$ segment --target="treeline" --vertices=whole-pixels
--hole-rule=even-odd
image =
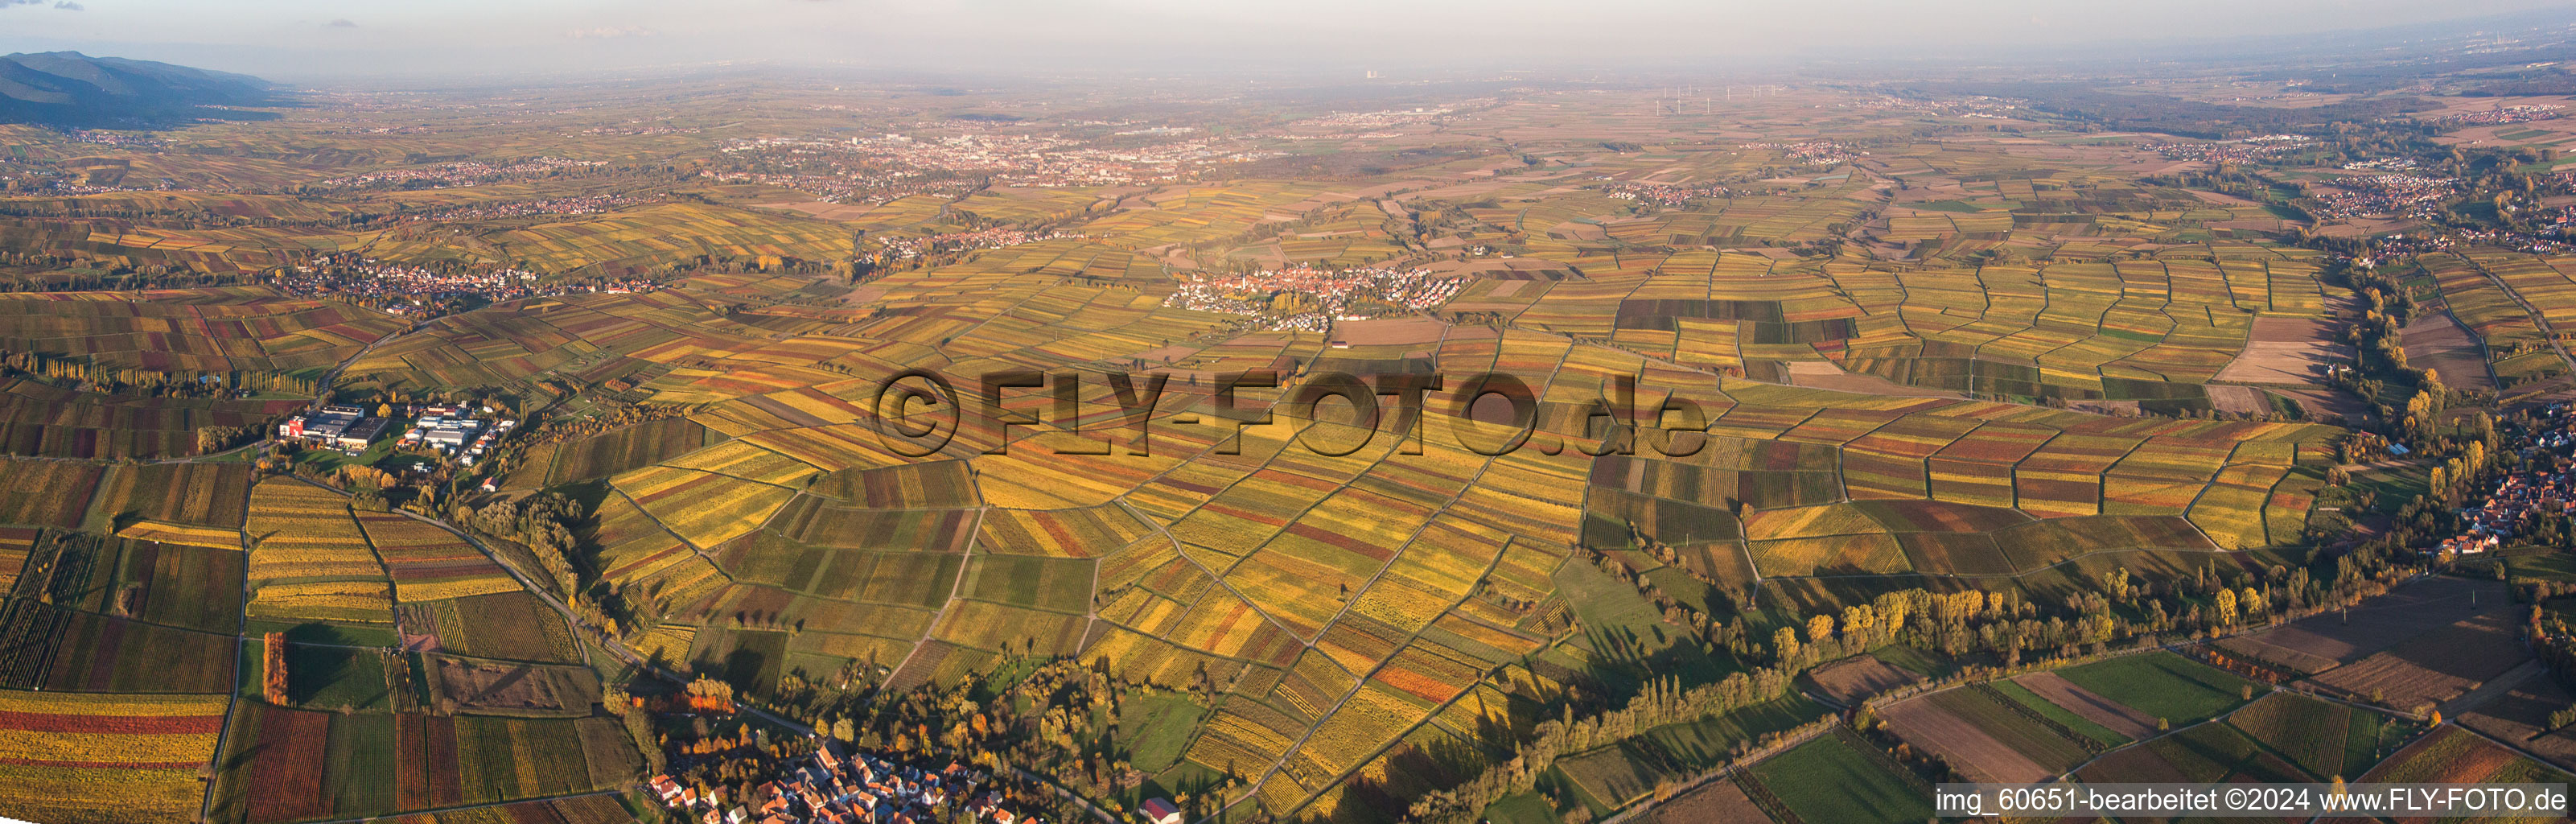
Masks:
[[[1091,820],[1088,813],[1073,807],[1020,770],[1057,781],[1115,814],[1128,811],[1115,797],[1141,788],[1150,777],[1129,761],[1131,741],[1119,732],[1141,726],[1133,705],[1160,689],[1118,677],[1102,662],[1006,655],[994,667],[958,681],[902,691],[882,690],[870,674],[877,665],[854,661],[839,672],[815,678],[799,670],[784,677],[771,706],[814,727],[819,734],[900,760],[953,760],[981,767],[1001,780],[1008,808],[1043,811],[1055,820]],[[1190,821],[1215,810],[1231,791],[1248,783],[1235,768],[1252,769],[1261,765],[1214,765],[1219,775],[1180,781],[1164,788]]]
[[[2444,414],[2455,398],[2433,369],[2412,367],[2403,348],[2402,329],[2416,318],[2420,310],[2412,292],[2383,270],[2338,263],[2326,273],[2329,279],[2343,279],[2362,302],[2363,313],[2343,330],[2340,337],[2357,350],[2354,367],[2329,369],[2329,383],[2372,403],[2377,413],[2368,427],[2394,441],[2420,451],[2436,439]],[[2402,409],[2386,402],[2391,386],[2406,394]],[[2346,421],[2348,427],[2366,426],[2363,422]]]
[[[1732,674],[1718,682],[1685,689],[1669,678],[1647,682],[1643,691],[1620,708],[1591,717],[1573,718],[1569,706],[1567,717],[1539,722],[1533,738],[1509,757],[1455,788],[1425,792],[1407,811],[1407,820],[1429,824],[1473,824],[1494,801],[1535,788],[1540,776],[1553,767],[1559,758],[1631,738],[1657,727],[1720,715],[1777,698],[1786,693],[1796,673],[1777,666]]]
[[[265,283],[265,275],[255,271],[209,272],[162,264],[134,264],[120,260],[105,260],[84,256],[69,256],[25,249],[0,251],[0,265],[24,271],[0,277],[0,293],[21,292],[129,291],[133,290],[207,288]]]
[[[596,404],[579,417],[538,422],[526,437],[505,440],[484,460],[491,468],[490,477],[506,477],[530,452],[545,446],[600,434],[626,427],[669,418],[686,416],[690,411],[689,407],[673,405],[643,405],[620,402]]]
[[[152,397],[191,398],[228,398],[248,392],[267,391],[304,395],[315,393],[317,386],[311,377],[268,370],[187,373],[158,371],[133,367],[100,364],[88,359],[61,358],[37,353],[0,350],[0,375],[25,377],[67,388]]]
[[[1732,652],[1741,660],[1765,660],[1793,671],[1891,643],[1908,644],[1954,658],[1987,653],[2011,666],[2029,652],[2051,649],[2062,655],[2150,634],[2216,632],[2288,611],[2345,597],[2384,566],[2373,559],[2341,567],[2332,582],[2317,580],[2308,567],[2271,566],[2256,572],[2234,567],[2200,566],[2188,577],[2159,582],[2140,579],[2121,568],[2088,580],[2089,586],[2044,604],[2010,591],[1960,590],[1940,593],[1918,588],[1882,592],[1869,602],[1844,605],[1839,611],[1801,616],[1758,606],[1748,590],[1726,587],[1685,568],[1685,572],[1710,587],[1725,604],[1695,603],[1667,592],[1613,554],[1583,545],[1586,557],[1660,607],[1667,623],[1691,629],[1712,646]],[[1642,551],[1669,556],[1671,550],[1631,524]],[[1753,630],[1753,622],[1777,623],[1767,636]]]

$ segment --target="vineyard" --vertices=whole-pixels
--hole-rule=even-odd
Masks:
[[[294,480],[268,479],[253,487],[244,529],[248,539],[252,595],[247,608],[253,616],[288,621],[316,619],[379,624],[390,623],[393,594],[386,572],[351,512],[346,499],[332,491]]]
[[[6,806],[11,814],[65,822],[132,821],[137,815],[175,821],[193,816],[203,797],[198,777],[213,761],[226,706],[224,695],[88,695],[0,691],[0,751],[0,769],[13,789]],[[114,806],[102,805],[101,799],[115,799]]]
[[[2293,73],[2254,106],[2235,80],[2056,79],[2007,92],[1806,80],[1655,96],[1617,85],[1381,83],[1370,94],[1159,84],[1150,105],[1102,80],[948,88],[733,81],[438,92],[280,90],[298,105],[152,130],[0,128],[0,729],[1,814],[38,820],[606,824],[658,815],[630,788],[649,763],[735,795],[778,771],[706,745],[740,720],[625,709],[711,706],[714,691],[868,748],[1027,768],[1117,817],[1159,797],[1212,824],[1923,821],[1933,780],[2509,780],[2576,766],[2567,687],[2527,664],[2536,628],[2567,611],[2564,519],[2478,508],[2498,472],[2558,473],[2567,443],[2525,438],[2575,384],[2557,339],[2576,329],[2576,253],[2536,228],[2566,223],[2570,182],[2544,142],[2452,119],[2513,111],[2437,76],[2324,92]],[[458,406],[493,434],[333,449],[270,436],[318,402],[412,423]],[[2374,181],[2421,176],[2440,197],[2368,218],[2336,210]],[[2433,532],[2500,538],[2466,566],[2418,551]],[[2544,763],[2429,718],[2461,701],[2458,723],[2526,744]],[[2075,114],[2096,95],[2192,117]],[[698,683],[682,702],[620,650]]]

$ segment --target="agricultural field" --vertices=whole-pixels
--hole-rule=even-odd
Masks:
[[[355,514],[362,530],[391,577],[396,600],[407,603],[516,592],[522,588],[508,573],[459,535],[405,515],[365,512]]]
[[[244,529],[247,538],[251,592],[248,608],[253,617],[284,621],[320,620],[384,625],[392,621],[393,591],[385,569],[354,516],[345,497],[336,491],[294,480],[271,477],[253,488]]]
[[[2568,780],[2568,773],[2507,750],[2458,727],[2442,726],[2390,755],[2358,781],[2377,782],[2473,783],[2484,782],[2559,782]]]
[[[233,292],[214,294],[175,291],[146,293],[123,301],[116,295],[77,293],[0,300],[0,350],[30,353],[52,359],[81,361],[85,366],[188,375],[248,373],[316,374],[356,353],[359,348],[401,328],[395,317],[344,303],[287,299],[283,295]]]
[[[2164,651],[2116,658],[2061,670],[2056,675],[2085,690],[2179,728],[2229,711],[2246,702],[2242,694],[2251,683],[2239,677]]]
[[[2219,782],[2305,782],[2318,780],[2273,753],[2272,749],[2226,724],[2200,724],[2133,746],[2116,750],[2079,771],[2078,778],[2090,784],[2122,781]]]
[[[2451,701],[2524,663],[2529,657],[2528,651],[2501,610],[2442,626],[2311,678],[2308,682],[2349,698],[2363,698],[2386,706],[2410,710]]]
[[[83,506],[98,483],[103,469],[90,465],[9,459],[0,461],[0,523],[67,528],[78,528],[84,518]]]
[[[2557,338],[2576,328],[2576,253],[2478,239],[2565,217],[2567,183],[2507,149],[2544,136],[2418,119],[2482,77],[2321,94],[2268,68],[2258,82],[2109,79],[2083,94],[2168,102],[2179,115],[2091,114],[2073,79],[2005,92],[1856,79],[1655,95],[1609,83],[1380,84],[1369,99],[1174,81],[1149,108],[1105,80],[966,88],[737,82],[469,92],[294,91],[300,105],[174,129],[0,130],[0,699],[49,704],[26,719],[189,701],[186,753],[74,768],[22,752],[31,816],[88,821],[60,793],[123,782],[150,818],[252,824],[337,820],[606,823],[646,761],[597,702],[612,686],[660,696],[654,666],[807,724],[928,714],[856,739],[914,748],[971,728],[1095,802],[1189,794],[1190,818],[1379,824],[1400,820],[1921,821],[1940,765],[1978,781],[2281,780],[2438,772],[2477,743],[2413,720],[2431,706],[2567,764],[2576,736],[2544,726],[2571,698],[2531,668],[2516,580],[2440,576],[2404,543],[2471,508],[2430,479],[2491,424],[2568,387]],[[270,443],[278,423],[320,401],[377,410],[455,404],[513,422],[466,456],[383,442],[357,456]],[[2328,209],[2372,178],[2443,177],[2412,217]],[[2408,424],[2415,368],[2441,378],[2449,415]],[[655,730],[679,756],[705,732],[667,712]],[[1408,807],[1502,786],[1515,792],[1426,816]],[[285,639],[283,692],[265,691],[267,633]],[[2364,340],[2368,310],[2409,317],[2393,340]],[[2540,769],[2479,752],[2481,778]],[[2514,198],[2454,191],[2513,177]]]
[[[573,483],[584,479],[601,478],[649,465],[704,447],[707,436],[705,427],[686,418],[676,417],[627,426],[604,433],[544,444],[530,449],[521,468],[511,475],[512,484],[536,487]]]
[[[1761,762],[1748,775],[1782,806],[1805,821],[1912,821],[1933,814],[1923,782],[1891,762],[1872,745],[1840,730]]]
[[[1998,693],[2020,705],[2035,711],[2058,727],[2105,746],[2115,746],[2153,736],[2156,718],[2089,691],[2052,672],[2037,672],[1992,685]]]
[[[1582,792],[1591,806],[1601,809],[1618,809],[1636,801],[1660,784],[1685,778],[1723,762],[1734,742],[1751,740],[1809,723],[1826,714],[1825,708],[1801,697],[1789,697],[1688,724],[1668,725],[1652,729],[1633,743],[1600,749],[1559,760],[1557,769]]]
[[[1978,781],[1997,783],[2035,783],[2061,774],[2090,756],[2086,741],[2057,730],[2058,725],[2029,711],[2012,698],[1992,689],[1965,688],[1940,691],[1888,707],[1883,713],[1891,730],[1906,740],[1938,754]]]
[[[258,425],[301,406],[295,401],[238,399],[154,398],[76,391],[24,378],[0,378],[0,427],[0,453],[22,456],[108,460],[123,458],[150,459],[199,455],[197,431],[206,427],[233,428]]]
[[[2366,773],[2401,742],[2412,730],[2404,721],[2385,714],[2289,693],[2270,694],[2229,716],[2226,723],[2281,752],[2311,776],[2352,778]]]
[[[235,631],[240,615],[244,555],[238,550],[50,531],[34,544],[22,571],[45,570],[43,581],[30,574],[19,580],[17,592],[58,607],[188,629],[229,634]]]
[[[622,736],[584,735],[579,727],[615,722],[601,719],[545,719],[403,713],[333,713],[281,708],[246,700],[235,712],[223,757],[228,765],[211,791],[213,820],[257,824],[339,817],[375,816],[400,811],[496,802],[586,792],[597,787],[593,767],[613,776],[633,767],[635,755]]]
[[[2364,605],[2221,641],[2221,648],[2288,673],[2307,677],[2302,683],[2338,696],[2408,712],[2460,697],[2522,665],[2531,655],[2507,627],[2507,610],[2477,607],[2508,596],[2497,582],[2455,578],[2435,578],[2406,584]]]
[[[436,600],[424,603],[408,602],[396,608],[396,623],[408,647],[492,659],[540,662],[572,663],[582,661],[581,646],[561,616],[528,593],[515,591]]]
[[[226,696],[170,694],[110,696],[0,691],[0,723],[9,733],[0,737],[0,767],[13,791],[0,801],[0,815],[31,820],[74,822],[176,821],[192,819],[204,797],[199,776],[214,762],[219,735],[223,731]]]

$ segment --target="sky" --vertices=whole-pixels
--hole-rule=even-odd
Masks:
[[[2548,9],[2576,13],[2565,0],[2164,0],[2149,5],[2083,0],[1029,0],[144,0],[0,0],[0,52],[68,49],[241,72],[304,85],[361,80],[600,74],[723,61],[830,65],[940,73],[994,73],[1303,71],[1329,75],[1375,68],[1415,70],[1699,64],[1938,53],[2003,55],[2029,48],[2181,41],[2267,32],[2288,35],[2442,22]]]

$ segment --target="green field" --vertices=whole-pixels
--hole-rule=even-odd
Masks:
[[[2009,699],[1987,690],[1964,688],[1937,692],[1923,699],[1951,715],[1972,722],[1977,728],[2036,763],[2053,771],[2061,771],[2087,759],[2090,754],[2082,745],[2031,719],[2007,703]]]
[[[1665,761],[1680,768],[1680,774],[1712,767],[1729,757],[1737,743],[1752,741],[1764,734],[1783,731],[1814,721],[1828,714],[1830,710],[1799,693],[1793,692],[1778,698],[1721,715],[1703,718],[1689,723],[1665,725],[1648,731],[1645,736]]]
[[[1608,811],[1622,808],[1640,799],[1652,789],[1661,775],[1655,754],[1637,742],[1630,741],[1559,759],[1554,767],[1582,793],[1584,802],[1596,811]]]
[[[1838,730],[1766,760],[1752,768],[1754,775],[1793,812],[1806,821],[1901,824],[1924,821],[1933,815],[1929,794],[1916,777],[1896,772],[1899,768],[1848,731]]]
[[[1637,595],[1635,588],[1586,563],[1567,563],[1556,572],[1556,584],[1566,592],[1585,631],[1583,640],[1599,659],[1614,663],[1638,677],[1652,675],[1681,675],[1687,683],[1702,683],[1715,678],[1719,668],[1700,645],[1664,624],[1653,605]]]
[[[1556,813],[1544,796],[1537,792],[1532,791],[1508,795],[1494,802],[1483,812],[1482,819],[1493,824],[1562,824],[1562,820]]]
[[[1135,768],[1148,773],[1157,773],[1169,768],[1181,758],[1189,740],[1209,710],[1177,693],[1159,693],[1133,702],[1122,710],[1121,728],[1127,732],[1128,759]]]
[[[2388,753],[2394,751],[2411,732],[2412,725],[2380,713],[2289,693],[2276,693],[2264,697],[2229,716],[2226,723],[2279,752],[2315,776],[2357,779]]]
[[[2130,742],[2129,738],[2041,697],[2012,681],[2004,680],[1989,683],[1995,691],[2012,701],[2074,731],[2079,735],[2105,746],[2118,746]]]
[[[968,559],[961,595],[1057,612],[1081,613],[1088,607],[1095,563],[1092,559],[982,554]]]
[[[394,697],[389,689],[387,656],[379,650],[291,643],[288,650],[289,697],[304,708],[337,711],[390,709]]]
[[[2125,656],[2061,670],[2057,674],[2092,692],[2165,721],[2177,728],[2224,713],[2246,702],[2240,692],[2253,684],[2236,676],[2180,657],[2172,652],[2159,652]]]
[[[1735,754],[1737,746],[1754,744],[1762,735],[1787,730],[1825,717],[1829,710],[1799,694],[1794,693],[1725,714],[1657,727],[1625,742],[1558,760],[1556,769],[1583,792],[1586,803],[1600,811],[1616,810],[1634,802],[1662,782],[1687,780],[1719,765]]]

